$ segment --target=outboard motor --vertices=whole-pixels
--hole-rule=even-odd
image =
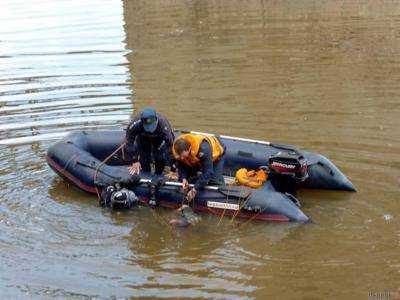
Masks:
[[[113,209],[129,209],[138,204],[139,200],[133,191],[123,188],[121,189],[118,185],[117,187],[113,186],[109,186],[104,188],[101,194],[100,205],[104,207],[110,207]]]
[[[268,163],[269,173],[269,178],[272,184],[276,190],[282,193],[287,193],[295,195],[298,188],[301,183],[305,181],[308,177],[307,166],[307,162],[303,155],[296,151],[282,151],[270,156]]]

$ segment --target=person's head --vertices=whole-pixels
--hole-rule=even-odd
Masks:
[[[149,107],[145,107],[141,112],[140,116],[143,123],[143,127],[145,131],[149,133],[153,133],[156,129],[157,128],[158,120],[156,112],[153,108]]]
[[[175,153],[178,155],[177,159],[185,159],[189,156],[191,148],[191,146],[189,142],[183,139],[177,139],[173,145]]]

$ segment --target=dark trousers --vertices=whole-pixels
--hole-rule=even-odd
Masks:
[[[139,161],[141,165],[143,171],[147,172],[151,172],[151,162],[154,161],[155,167],[155,174],[161,175],[167,163],[167,159],[168,154],[165,146],[160,148],[161,143],[148,138],[142,137],[138,137],[135,142],[135,149],[139,156]]]
[[[225,160],[225,155],[224,155],[217,161],[213,162],[213,173],[207,184],[216,185],[222,185],[225,183],[223,175],[223,172]],[[185,172],[188,176],[187,181],[188,179],[189,183],[194,183],[197,179],[199,175],[199,172],[201,172],[201,168],[197,167],[191,167],[184,165],[180,167],[185,168]]]

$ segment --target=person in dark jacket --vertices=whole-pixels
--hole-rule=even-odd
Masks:
[[[151,162],[154,161],[155,167],[155,174],[162,174],[165,166],[171,163],[171,150],[174,139],[174,134],[170,124],[166,118],[158,113],[151,107],[148,107],[143,110],[129,122],[126,133],[126,152],[133,158],[133,162],[129,169],[130,175],[139,174],[140,170],[147,172],[151,172]]]
[[[216,137],[207,135],[197,134],[183,134],[174,141],[173,148],[173,154],[175,158],[180,180],[182,180],[184,189],[187,189],[189,182],[194,182],[194,187],[188,191],[187,200],[190,201],[194,199],[198,190],[204,188],[205,185],[210,184],[224,184],[223,171],[225,155],[225,147]]]

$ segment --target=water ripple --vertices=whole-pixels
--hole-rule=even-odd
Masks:
[[[86,9],[94,13],[91,2],[84,1],[78,5],[72,5],[64,1],[53,3],[43,0],[39,0],[27,5],[21,1],[9,1],[0,13],[0,25],[4,24],[0,44],[0,54],[2,61],[0,68],[0,144],[6,145],[19,144],[55,139],[64,136],[67,131],[92,128],[113,128],[124,126],[132,112],[130,77],[126,56],[129,52],[123,41],[125,37],[122,29],[121,4],[110,9],[104,4],[96,8],[96,17],[88,18],[79,12]]]

